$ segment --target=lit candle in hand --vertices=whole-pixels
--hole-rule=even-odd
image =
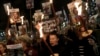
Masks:
[[[53,0],[50,0],[51,5],[53,2]]]
[[[39,30],[40,36],[41,39],[43,37],[43,33],[42,28],[43,30],[42,23],[39,23],[39,28],[40,26]]]
[[[21,18],[21,23],[23,26],[24,22],[24,18],[23,20],[24,16],[19,17]]]
[[[10,15],[10,10],[8,5],[6,5],[7,10],[7,14]]]

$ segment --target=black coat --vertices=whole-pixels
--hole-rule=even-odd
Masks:
[[[51,46],[48,44],[51,49],[53,53],[58,53],[59,55],[60,56],[66,56],[70,53],[67,53],[68,50],[67,50],[66,46],[59,43],[59,44],[55,46]],[[43,41],[38,45],[40,45],[39,49],[40,47],[39,52],[39,56],[50,56],[52,54],[48,48]]]
[[[74,41],[76,42],[73,42],[70,48],[73,56],[78,56],[82,55],[87,56],[96,56],[94,50],[93,51],[93,46],[89,44],[88,39],[89,38],[83,38],[85,39]]]

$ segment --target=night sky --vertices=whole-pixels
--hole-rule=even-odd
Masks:
[[[5,30],[7,26],[8,18],[7,14],[6,14],[4,9],[3,4],[6,3],[10,2],[13,8],[19,8],[20,10],[20,15],[25,15],[26,19],[30,18],[29,17],[29,10],[27,9],[26,8],[26,4],[25,0],[0,0],[0,30]],[[54,6],[56,11],[58,11],[62,9],[63,7],[66,8],[66,4],[70,2],[72,0],[54,0],[53,3],[54,1]],[[34,13],[34,11],[38,9],[41,9],[42,8],[41,5],[42,2],[49,1],[47,0],[34,0],[34,8],[30,10],[33,10],[31,12],[33,15]]]

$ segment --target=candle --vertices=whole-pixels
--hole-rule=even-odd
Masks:
[[[8,36],[11,36],[11,33],[9,28],[8,32]]]
[[[41,39],[43,37],[43,33],[42,28],[43,30],[42,23],[39,23],[39,28],[40,26],[39,30],[40,36]]]
[[[42,14],[41,17],[41,19],[44,19],[44,14]]]
[[[23,20],[24,16],[19,17],[21,18],[21,23],[23,26],[24,22],[24,18]]]
[[[78,22],[78,25],[81,25],[81,22]]]
[[[8,5],[6,5],[7,10],[7,14],[10,15],[10,10]]]
[[[84,9],[88,10],[88,3],[85,4],[86,8]]]
[[[53,2],[53,0],[50,0],[51,5]]]
[[[78,15],[82,15],[82,6],[81,4],[80,6],[81,2],[75,2],[74,4],[76,8],[77,12],[78,10]]]

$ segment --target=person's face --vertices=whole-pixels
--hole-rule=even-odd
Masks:
[[[2,46],[4,45],[0,44],[0,52],[3,53],[4,53],[4,52],[6,48]]]
[[[13,14],[13,15],[15,19],[19,16],[18,15],[15,11]]]
[[[56,35],[50,35],[50,42],[51,46],[53,46],[57,45],[59,40]]]

